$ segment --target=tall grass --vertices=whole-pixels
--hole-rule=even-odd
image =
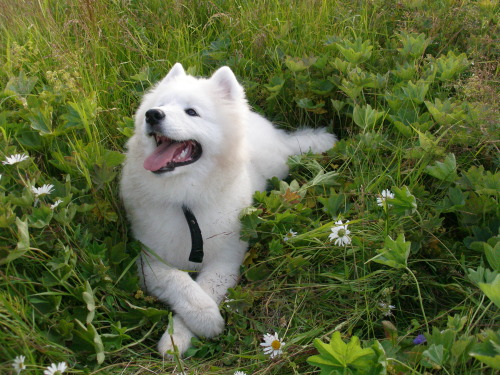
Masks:
[[[340,345],[331,334],[339,330],[345,342],[356,342],[377,354],[365,358],[375,373],[493,374],[498,367],[500,336],[498,329],[498,188],[498,41],[498,1],[280,1],[120,1],[1,0],[0,159],[25,152],[30,158],[18,164],[0,164],[0,373],[12,372],[12,359],[25,354],[26,373],[39,373],[52,362],[67,361],[71,373],[157,373],[232,374],[237,370],[255,374],[316,374],[317,368],[309,358],[318,353],[318,339]],[[285,183],[272,179],[270,192],[255,194],[255,208],[242,217],[250,247],[239,286],[229,292],[228,301],[222,305],[228,327],[218,339],[196,341],[190,358],[171,363],[159,357],[154,346],[168,323],[169,310],[140,291],[134,264],[141,247],[130,236],[116,186],[125,143],[132,130],[132,117],[143,93],[179,60],[194,75],[208,75],[221,65],[230,65],[244,85],[251,105],[286,130],[304,126],[327,126],[342,139],[334,149],[323,155],[290,159],[291,176]],[[273,361],[264,356],[259,345],[264,333],[277,331],[286,342],[284,354]],[[328,237],[337,220],[348,221],[353,243],[336,247]],[[380,208],[376,201],[383,189],[390,189],[397,195]],[[37,197],[31,187],[53,184],[52,193]],[[350,373],[369,373],[362,365],[350,363]],[[426,334],[426,344],[412,343],[417,334]],[[284,241],[290,229],[298,235]]]

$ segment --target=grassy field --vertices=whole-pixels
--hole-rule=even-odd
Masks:
[[[40,374],[52,363],[67,362],[66,373],[85,374],[257,374],[493,374],[500,369],[500,290],[499,191],[499,1],[409,0],[336,1],[332,0],[242,1],[0,0],[0,201],[0,374],[15,374],[12,364],[16,356],[25,355],[23,374]],[[243,235],[251,243],[240,282],[221,306],[228,326],[218,339],[196,341],[189,358],[164,361],[154,349],[168,322],[170,310],[140,290],[134,263],[142,247],[132,239],[116,188],[126,140],[132,134],[132,117],[143,93],[178,61],[194,75],[208,75],[223,64],[231,67],[244,85],[251,106],[283,128],[326,126],[341,139],[329,153],[290,158],[291,176],[285,181],[272,180],[269,192],[255,194],[255,205],[242,213]],[[271,360],[260,347],[264,334],[276,332],[286,342],[281,355]],[[350,232],[344,242],[335,241],[340,220]]]

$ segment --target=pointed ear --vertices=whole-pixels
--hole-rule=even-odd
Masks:
[[[225,66],[219,69],[214,73],[210,79],[221,91],[224,97],[231,100],[235,100],[244,99],[244,95],[245,96],[243,87],[240,85],[231,69],[229,67]]]
[[[171,69],[167,75],[162,79],[161,84],[165,83],[176,77],[186,75],[185,71],[181,63],[176,63]]]

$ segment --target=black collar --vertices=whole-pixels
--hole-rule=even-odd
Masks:
[[[189,261],[197,263],[202,263],[204,254],[203,247],[203,240],[200,228],[196,219],[196,218],[190,209],[183,204],[182,208],[188,225],[190,230],[192,246],[189,258]]]

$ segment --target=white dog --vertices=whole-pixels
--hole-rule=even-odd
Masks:
[[[287,161],[288,156],[310,151],[320,153],[330,149],[336,138],[322,129],[305,129],[289,134],[276,128],[264,118],[249,109],[243,89],[229,67],[222,67],[208,79],[194,77],[186,74],[181,64],[177,63],[163,80],[145,95],[135,117],[135,133],[127,144],[128,150],[121,181],[121,193],[135,237],[151,250],[137,262],[145,289],[171,307],[176,314],[173,319],[173,336],[166,331],[157,346],[161,354],[177,349],[182,354],[189,348],[193,336],[210,338],[220,334],[225,326],[218,307],[229,288],[235,286],[247,246],[240,238],[239,212],[251,204],[254,191],[264,189],[268,178],[275,176],[283,178],[288,174]]]

